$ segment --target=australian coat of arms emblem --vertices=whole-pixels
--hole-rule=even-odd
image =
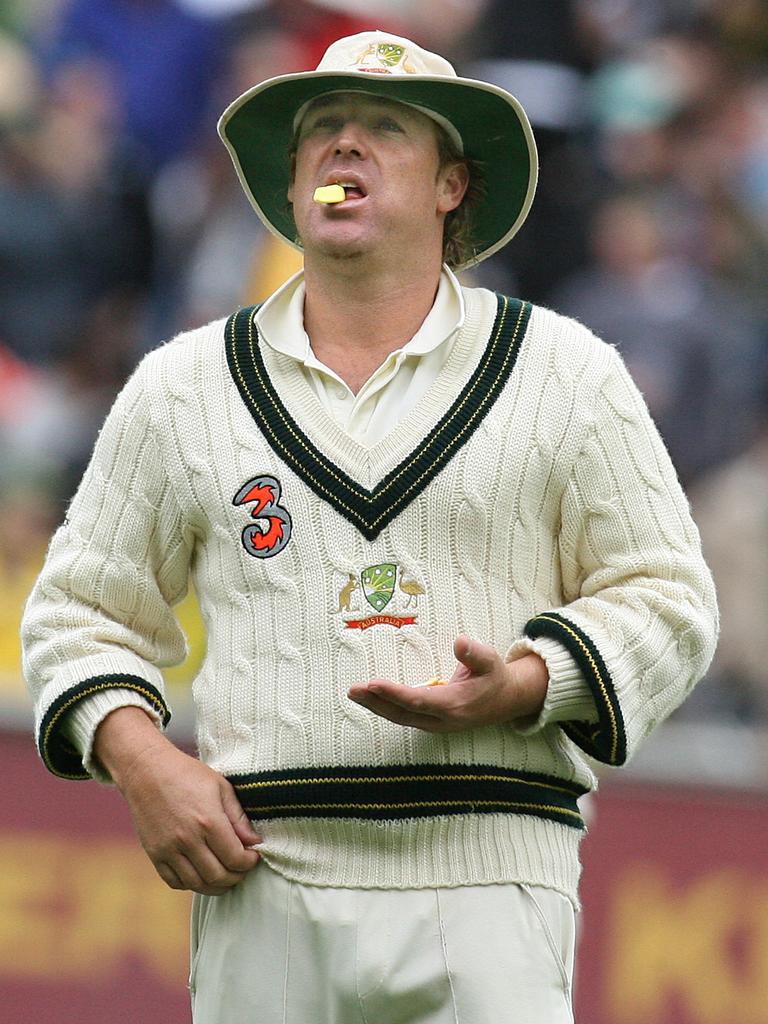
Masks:
[[[358,56],[354,66],[356,70],[384,74],[391,74],[393,68],[410,75],[415,73],[416,69],[409,59],[407,49],[398,43],[390,42],[373,42]]]
[[[346,628],[365,630],[370,627],[383,625],[397,628],[417,623],[418,598],[427,592],[417,580],[405,578],[402,569],[394,563],[379,563],[365,568],[358,574],[350,573],[347,582],[340,588],[338,611],[343,616]]]

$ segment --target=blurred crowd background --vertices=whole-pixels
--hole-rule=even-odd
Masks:
[[[117,391],[142,355],[172,335],[262,298],[299,267],[298,255],[267,234],[248,205],[214,127],[220,111],[246,88],[272,75],[313,68],[333,38],[376,27],[399,33],[449,57],[462,75],[496,82],[518,96],[530,115],[541,155],[539,192],[527,225],[509,247],[464,278],[574,315],[620,349],[652,410],[692,502],[722,599],[723,638],[711,675],[678,714],[692,720],[768,724],[768,153],[768,4],[761,0],[166,0],[0,0],[0,702],[21,699],[18,619],[48,542],[85,467],[96,433]],[[170,680],[181,692],[204,643],[192,602],[179,613],[190,635],[193,660]]]

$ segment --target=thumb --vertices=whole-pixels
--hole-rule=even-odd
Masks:
[[[261,842],[262,838],[254,829],[236,794],[235,790],[227,780],[223,780],[225,784],[222,788],[222,804],[224,811],[232,826],[235,833],[244,846],[248,847]]]
[[[460,635],[454,643],[454,655],[473,675],[484,675],[490,672],[499,656],[493,647],[474,640],[464,635]]]

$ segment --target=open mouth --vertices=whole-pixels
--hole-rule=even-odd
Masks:
[[[337,183],[344,189],[346,199],[357,199],[366,197],[366,193],[359,184],[349,182],[341,181]]]
[[[354,181],[336,179],[325,185],[316,188],[313,195],[314,202],[331,207],[342,205],[348,202],[364,199],[367,195],[366,189]]]

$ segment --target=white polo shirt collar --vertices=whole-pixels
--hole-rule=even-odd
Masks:
[[[303,313],[305,290],[303,270],[293,276],[264,303],[256,313],[255,320],[261,336],[274,350],[291,357],[312,368],[323,369],[332,376],[337,376],[315,357],[304,327]],[[406,356],[419,356],[434,350],[463,326],[465,315],[464,298],[457,278],[448,267],[444,266],[433,306],[413,338],[402,347],[391,354],[390,359],[400,353]]]

